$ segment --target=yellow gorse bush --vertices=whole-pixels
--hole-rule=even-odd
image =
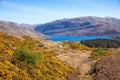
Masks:
[[[5,33],[0,32],[0,80],[66,80],[66,76],[70,73],[74,73],[75,71],[74,69],[69,66],[65,64],[60,60],[54,58],[52,57],[58,55],[53,51],[47,51],[44,49],[40,49],[42,48],[38,47],[39,41],[34,40],[31,38],[27,36],[22,37],[25,38],[22,40],[18,38],[12,36]],[[24,49],[29,55],[29,51],[34,52],[39,51],[43,53],[43,57],[45,57],[35,65],[30,65],[26,64],[26,62],[20,60],[13,57],[16,52],[14,51],[19,48],[20,48]]]
[[[63,41],[63,45],[68,45],[70,49],[81,50],[90,50],[92,49],[86,46],[81,44],[81,43],[69,42],[65,41],[64,43]]]

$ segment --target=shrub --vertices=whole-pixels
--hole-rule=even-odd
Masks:
[[[90,75],[91,73],[93,75],[96,71],[96,69],[99,63],[97,60],[96,62],[91,65]]]
[[[43,60],[43,54],[41,52],[37,51],[29,51],[25,60],[26,63],[34,66],[35,65],[36,65],[41,61]]]
[[[97,54],[101,56],[104,56],[105,55],[104,51],[100,48],[99,47],[96,51],[96,55]]]
[[[27,51],[23,49],[16,49],[15,51],[15,55],[14,53],[13,57],[21,61],[24,61],[26,64],[34,66],[38,64],[40,60],[41,61],[43,58],[43,54],[41,52],[37,51]]]
[[[105,56],[109,56],[114,54],[116,53],[112,53],[114,52],[110,49],[106,48],[97,48],[95,49],[94,49],[91,55],[91,56],[93,59],[97,59],[101,58]]]

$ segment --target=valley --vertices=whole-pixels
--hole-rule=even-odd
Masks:
[[[120,32],[119,19],[111,18],[86,17],[85,17],[80,18],[66,19],[54,21],[53,22],[40,25],[36,25],[32,26],[33,25],[22,24],[22,25],[12,22],[0,21],[0,80],[101,80],[119,80],[120,78],[120,77],[117,76],[120,74],[119,67],[117,66],[120,66],[119,61],[120,57],[120,43],[119,38]]]
[[[119,46],[118,48],[94,48],[88,47],[78,42],[70,42],[66,41],[62,42],[57,41],[43,40],[38,41],[31,38],[27,36],[23,37],[23,39],[18,38],[2,32],[0,34],[0,78],[2,80],[6,80],[10,79],[14,80],[18,79],[23,80],[27,79],[28,80],[38,79],[39,80],[47,80],[45,79],[54,80],[93,80],[94,78],[99,80],[99,74],[96,72],[93,71],[99,69],[99,64],[96,65],[96,63],[108,56],[120,55],[119,54],[120,50]],[[115,80],[117,77],[115,74],[114,76]],[[37,46],[40,45],[40,44],[45,46]],[[108,61],[108,63],[110,59],[111,60],[110,58]],[[113,72],[108,72],[111,73]]]
[[[120,80],[120,0],[0,0],[0,80]]]

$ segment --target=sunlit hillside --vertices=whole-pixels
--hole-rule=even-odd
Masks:
[[[79,42],[66,42],[68,41],[63,42],[59,42],[43,40],[39,41],[33,39],[27,36],[25,36],[21,39],[22,38],[17,38],[13,36],[6,33],[0,32],[0,80],[72,80],[90,80],[94,79],[92,77],[95,73],[96,75],[98,74],[93,71],[96,69],[97,69],[96,62],[100,62],[97,60],[99,60],[105,57],[106,56],[114,55],[115,54],[119,54],[119,48],[91,48],[86,46]]]
[[[53,51],[51,50],[47,51],[44,49],[42,49],[38,46],[39,42],[32,39],[32,38],[26,36],[25,35],[24,40],[22,40],[12,36],[5,33],[0,32],[0,80],[59,80],[66,80],[66,78],[65,77],[69,75],[67,74],[72,74],[76,71],[75,70],[66,64],[62,62],[62,61],[58,59],[52,58],[53,56],[58,55]]]

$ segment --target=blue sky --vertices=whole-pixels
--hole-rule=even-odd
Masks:
[[[90,16],[107,17],[113,17],[120,18],[120,0],[0,0],[0,20],[9,21],[11,21],[19,23],[24,23],[33,24],[44,23],[59,19],[67,18],[71,18],[85,16]]]

